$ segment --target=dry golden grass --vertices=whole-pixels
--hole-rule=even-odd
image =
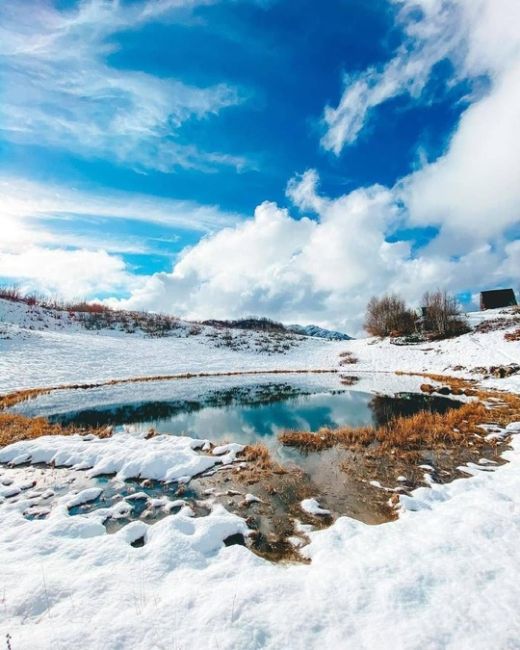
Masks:
[[[74,427],[65,427],[58,424],[52,424],[42,417],[31,418],[16,414],[0,412],[0,447],[22,440],[32,439],[43,436],[50,435],[71,435],[77,433],[87,433],[85,429]],[[104,429],[98,429],[88,430],[88,433],[93,433],[99,437],[108,437],[111,433],[110,429],[106,428]]]
[[[374,454],[415,452],[424,449],[454,448],[464,446],[488,446],[495,443],[485,439],[481,425],[492,423],[504,426],[513,421],[520,419],[520,395],[476,388],[474,381],[425,373],[416,374],[440,382],[449,387],[451,393],[474,396],[476,400],[441,414],[423,410],[411,416],[397,417],[389,423],[379,427],[366,426],[360,427],[341,427],[336,429],[324,428],[315,433],[303,431],[285,431],[279,437],[281,443],[288,446],[296,446],[308,451],[316,451],[339,445],[352,448],[371,448]],[[422,392],[432,393],[438,389],[428,384],[421,384]]]
[[[10,408],[20,402],[28,400],[50,392],[52,389],[43,388],[41,389],[28,389],[2,395],[0,395],[0,410],[6,409]]]
[[[422,411],[411,416],[399,417],[384,426],[342,427],[335,429],[324,428],[315,433],[296,431],[286,431],[279,436],[281,443],[288,446],[296,446],[309,451],[317,451],[338,445],[354,448],[371,448],[374,454],[415,452],[425,449],[453,448],[470,445],[490,445],[490,441],[485,439],[480,425],[492,422],[505,424],[515,418],[515,412],[520,416],[520,399],[514,396],[505,400],[505,405],[497,405],[490,409],[481,402],[472,402],[441,414]]]
[[[245,461],[256,465],[263,470],[271,467],[272,461],[270,453],[267,447],[260,443],[250,445],[246,446],[241,455]]]
[[[100,437],[107,437],[112,434],[110,428],[95,428],[87,429],[70,426],[66,427],[59,424],[50,424],[46,418],[40,417],[32,418],[4,411],[19,403],[51,392],[52,388],[39,388],[19,391],[0,396],[0,447],[22,440],[31,439],[47,435],[71,435],[77,433],[92,433]]]
[[[263,443],[255,443],[257,444],[247,445],[240,455],[240,460],[247,462],[247,468],[238,472],[237,477],[241,480],[247,483],[252,484],[264,479],[268,476],[274,474],[285,474],[286,470],[279,464],[272,459],[269,449]]]
[[[401,376],[411,376],[424,377],[450,387],[453,394],[475,395],[477,391],[473,390],[477,380],[470,380],[461,378],[453,377],[431,373],[416,373],[400,371],[396,371],[395,374]],[[429,386],[428,384],[424,384],[421,386]],[[428,393],[428,390],[423,391]]]

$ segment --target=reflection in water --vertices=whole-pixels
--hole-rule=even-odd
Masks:
[[[130,427],[134,431],[143,432],[153,428],[159,433],[169,433],[173,435],[188,435],[198,438],[208,438],[217,443],[226,440],[246,444],[260,441],[277,448],[280,455],[287,457],[290,452],[280,449],[276,437],[281,431],[291,429],[315,431],[322,427],[357,426],[372,424],[381,425],[400,415],[409,415],[424,409],[441,412],[458,405],[456,401],[443,397],[436,397],[414,394],[401,394],[395,397],[377,396],[367,393],[345,389],[324,391],[314,393],[297,388],[286,382],[279,382],[213,391],[197,400],[148,401],[144,403],[126,404],[55,415],[50,417],[50,421],[87,426],[98,426],[109,425]]]
[[[388,423],[393,419],[403,416],[408,417],[422,410],[428,411],[434,413],[444,413],[451,409],[460,407],[461,403],[455,400],[439,396],[409,393],[405,393],[394,396],[377,395],[372,398],[370,402],[370,407],[372,411],[373,423],[377,426],[381,426]]]

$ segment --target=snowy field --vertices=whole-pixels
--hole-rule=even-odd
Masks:
[[[94,498],[94,493],[61,496],[47,519],[29,520],[22,515],[30,506],[34,485],[12,479],[16,470],[4,464],[0,468],[0,640],[14,650],[89,648],[96,649],[296,649],[513,649],[520,648],[520,470],[520,439],[513,436],[513,449],[506,454],[509,463],[492,472],[484,462],[467,470],[473,477],[417,490],[411,497],[401,497],[399,520],[372,527],[342,516],[327,530],[309,532],[310,542],[302,551],[310,564],[272,564],[239,545],[225,546],[223,540],[236,533],[249,534],[245,521],[208,499],[209,515],[196,517],[188,506],[150,526],[139,520],[110,535],[101,523],[99,511],[84,515],[70,515],[71,504]],[[38,329],[4,307],[0,338],[0,393],[17,388],[187,372],[216,372],[246,370],[329,369],[362,376],[360,390],[407,390],[419,380],[387,374],[396,370],[470,376],[472,367],[520,363],[520,343],[504,341],[504,331],[467,335],[445,342],[403,346],[367,339],[336,343],[306,337],[284,354],[262,354],[252,350],[215,349],[203,336],[154,339],[108,332],[96,334],[72,327]],[[198,472],[232,462],[238,447],[232,445],[203,456],[204,441],[164,436],[148,439],[119,432],[106,440],[55,437],[20,442],[0,450],[1,462],[55,462],[90,473],[117,472],[120,479],[136,476],[186,481]],[[486,381],[502,389],[520,391],[520,379],[513,377]],[[338,354],[348,349],[355,354],[359,363],[341,367]],[[72,397],[66,391],[48,396],[50,408]],[[201,392],[205,380],[194,379],[193,389]],[[117,387],[124,399],[130,387]],[[509,426],[510,434],[520,429],[519,423]],[[131,544],[144,537],[144,546]]]
[[[15,305],[0,299],[0,393],[18,389],[74,383],[85,383],[137,377],[189,373],[289,370],[340,370],[346,373],[425,372],[474,377],[469,371],[476,367],[520,362],[520,342],[504,341],[504,330],[483,333],[471,333],[446,341],[405,346],[392,344],[388,340],[362,339],[347,341],[332,341],[302,336],[284,353],[258,353],[255,342],[259,335],[249,333],[249,345],[237,351],[220,347],[216,349],[208,336],[182,336],[158,338],[146,338],[139,334],[129,335],[111,331],[89,332],[73,323],[59,323],[43,314],[36,314],[24,305]],[[347,350],[353,352],[359,361],[354,365],[340,366],[338,354]],[[474,323],[499,316],[497,309],[489,312],[470,315],[470,322]],[[507,387],[520,390],[520,376],[507,380]],[[488,385],[506,388],[505,382],[487,381]],[[458,366],[463,366],[463,370],[452,370]]]
[[[321,339],[295,336],[295,344],[285,353],[259,353],[254,342],[265,336],[248,332],[249,345],[237,351],[223,347],[215,347],[213,341],[204,332],[211,334],[211,328],[206,328],[201,336],[176,336],[160,338],[146,338],[138,333],[129,335],[109,330],[90,332],[72,323],[57,326],[55,321],[42,315],[42,320],[27,317],[25,305],[12,305],[0,299],[0,323],[4,335],[0,331],[0,393],[15,389],[71,383],[85,383],[142,376],[169,375],[185,373],[211,373],[244,371],[328,369],[337,368],[337,355],[344,347],[341,342],[331,342]]]

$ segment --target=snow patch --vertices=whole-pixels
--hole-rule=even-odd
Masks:
[[[67,507],[70,509],[74,507],[82,505],[91,502],[95,500],[100,496],[103,491],[101,488],[87,488],[78,493],[67,500]]]
[[[0,450],[0,462],[18,464],[20,458],[24,458],[24,462],[51,464],[75,468],[89,468],[87,473],[90,477],[105,474],[115,474],[118,479],[125,480],[133,478],[152,479],[166,481],[187,481],[193,477],[219,464],[228,464],[234,461],[237,451],[244,448],[240,445],[227,445],[220,456],[207,456],[199,454],[194,451],[204,445],[205,441],[184,437],[161,435],[145,440],[127,433],[116,433],[111,438],[87,440],[78,435],[68,436],[46,436],[31,440],[19,441]]]
[[[320,507],[319,503],[316,499],[312,498],[308,498],[301,501],[300,505],[302,510],[312,515],[319,516],[325,516],[330,515],[330,511],[326,509]]]

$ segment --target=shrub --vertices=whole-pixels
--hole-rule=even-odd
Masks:
[[[20,291],[17,287],[13,286],[7,286],[3,287],[0,287],[0,298],[3,299],[18,302],[22,301],[22,295]]]
[[[396,336],[408,335],[414,332],[416,328],[416,316],[414,312],[407,307],[404,301],[398,295],[386,295],[381,298],[372,297],[368,304],[365,319],[364,328],[370,335],[383,337],[391,335]]]
[[[489,319],[482,321],[473,329],[477,332],[482,333],[487,333],[493,331],[503,330],[508,329],[513,325],[520,324],[520,317],[517,315],[510,317],[504,317]]]
[[[68,304],[66,308],[70,312],[76,312],[98,314],[105,313],[113,310],[108,307],[98,303],[90,303],[83,301],[78,303]]]
[[[345,351],[345,352],[340,353],[340,365],[342,365],[357,364],[359,360],[358,359],[353,353],[349,351]]]
[[[260,317],[253,316],[235,320],[219,320],[213,319],[202,321],[201,325],[205,325],[220,328],[225,328],[249,330],[264,332],[270,332],[287,333],[287,328],[281,323],[277,322],[265,317]]]
[[[456,299],[445,291],[438,290],[434,292],[426,292],[423,297],[423,315],[422,326],[425,331],[437,338],[444,338],[452,336],[456,336],[471,331],[465,318],[462,313]]]
[[[520,341],[520,328],[518,328],[512,332],[507,333],[504,335],[504,339],[509,342]]]

